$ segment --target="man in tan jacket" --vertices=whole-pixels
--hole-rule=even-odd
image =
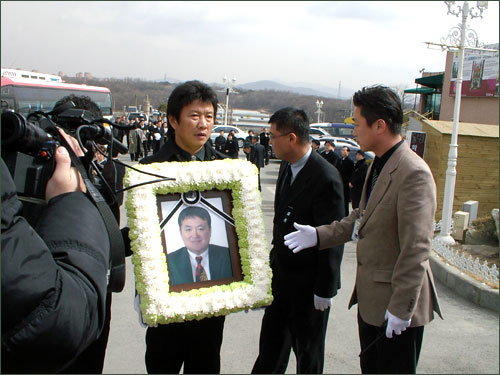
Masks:
[[[411,150],[401,137],[402,111],[400,99],[394,91],[384,86],[372,86],[356,92],[353,96],[355,129],[354,134],[363,151],[373,151],[376,157],[367,174],[359,207],[342,220],[315,228],[298,224],[293,224],[298,231],[285,235],[285,244],[295,252],[319,244],[319,249],[330,248],[351,240],[357,241],[357,268],[355,286],[349,305],[358,304],[358,328],[361,348],[360,361],[362,373],[415,373],[422,342],[424,325],[433,319],[433,310],[441,316],[429,260],[431,252],[436,204],[436,187],[429,167],[418,155]]]

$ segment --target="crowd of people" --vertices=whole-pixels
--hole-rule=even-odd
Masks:
[[[424,325],[433,319],[433,311],[441,316],[429,261],[436,204],[436,190],[430,170],[423,160],[410,150],[401,137],[402,112],[400,99],[394,91],[383,85],[360,89],[354,96],[356,126],[354,132],[362,150],[372,150],[377,157],[369,168],[360,150],[355,166],[349,158],[349,147],[342,148],[341,158],[333,154],[334,144],[328,144],[323,155],[319,154],[309,140],[309,121],[304,110],[288,107],[276,111],[269,120],[270,128],[257,135],[250,131],[243,148],[247,157],[259,170],[269,163],[270,146],[281,161],[276,187],[272,247],[268,258],[272,273],[273,302],[265,308],[258,345],[259,351],[251,373],[285,373],[292,349],[297,359],[297,373],[323,373],[325,338],[332,301],[341,285],[340,275],[344,244],[352,239],[357,242],[357,268],[355,285],[349,307],[358,304],[358,325],[361,350],[360,365],[362,373],[415,373],[422,343]],[[72,175],[67,154],[61,149],[56,156],[57,168],[47,187],[48,209],[40,226],[33,228],[22,218],[13,180],[2,160],[2,372],[55,372],[100,373],[109,330],[111,293],[106,293],[106,280],[109,258],[109,246],[101,218],[85,196],[78,172]],[[129,132],[116,130],[115,137],[122,142],[126,138],[131,161],[140,163],[204,161],[238,157],[238,145],[232,134],[220,134],[212,146],[210,136],[217,110],[217,95],[211,87],[199,81],[189,81],[177,86],[168,99],[166,119],[159,119],[156,123],[139,118],[126,122],[123,116],[117,123],[131,126]],[[146,345],[145,362],[148,373],[187,373],[220,373],[220,352],[223,339],[225,315],[147,327],[145,337]],[[205,233],[210,233],[210,221],[200,213],[188,213],[178,224],[204,222]],[[195,278],[215,277],[207,262],[203,267],[208,271],[201,272],[201,255],[197,265],[194,261],[191,271]],[[204,245],[195,251],[210,256],[209,248]],[[186,255],[192,249],[186,238]],[[351,195],[353,211],[347,210]],[[34,256],[26,249],[38,249]]]

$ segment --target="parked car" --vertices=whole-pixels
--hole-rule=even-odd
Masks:
[[[320,143],[319,152],[324,152],[324,142],[327,140],[333,140],[335,145],[334,152],[341,158],[341,151],[344,146],[346,146],[350,148],[349,158],[355,162],[356,162],[356,151],[360,149],[359,145],[352,140],[348,140],[354,143],[342,142],[342,138],[334,137],[327,137],[320,139]],[[368,150],[365,154],[365,159],[370,163],[374,158],[374,153]]]
[[[212,144],[215,144],[215,139],[221,134],[219,134],[222,129],[224,131],[224,135],[227,139],[227,133],[228,135],[231,130],[234,130],[235,134],[235,138],[236,138],[238,142],[238,147],[243,148],[244,143],[245,139],[248,135],[249,134],[245,132],[238,128],[234,126],[230,126],[218,125],[213,128],[211,135],[210,136],[210,137]]]
[[[323,136],[320,138],[312,136],[313,137],[310,138],[319,140],[319,141],[324,143],[324,141],[328,140],[333,142],[336,146],[339,145],[342,147],[345,146],[349,146],[347,147],[352,148],[359,149],[359,144],[353,139],[346,138],[340,137],[327,136]]]
[[[310,127],[309,130],[309,136],[317,139],[325,137],[329,137],[332,135],[325,130],[320,128]]]
[[[147,115],[143,112],[130,112],[127,117],[127,121],[129,121],[131,119],[135,119],[136,117],[140,119],[143,118],[147,124],[148,120],[148,115]]]
[[[312,128],[319,128],[328,132],[332,136],[340,137],[345,138],[354,138],[353,130],[355,125],[346,123],[313,123],[309,125]]]

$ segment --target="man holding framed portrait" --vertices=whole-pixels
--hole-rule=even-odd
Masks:
[[[170,95],[167,105],[169,138],[165,144],[154,154],[141,160],[140,164],[146,164],[163,162],[204,161],[222,159],[227,157],[210,146],[209,139],[215,119],[217,107],[217,95],[209,86],[199,81],[188,81],[176,87]],[[186,321],[179,323],[161,324],[155,327],[148,327],[146,334],[146,351],[145,360],[148,373],[179,373],[182,366],[184,366],[184,373],[220,373],[220,350],[222,343],[225,316],[217,316],[198,320]],[[194,345],[193,340],[203,337],[203,345]]]

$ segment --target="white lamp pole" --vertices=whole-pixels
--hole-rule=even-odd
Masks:
[[[228,114],[229,106],[228,108],[229,102],[229,93],[230,93],[232,89],[232,84],[233,86],[236,81],[236,77],[232,77],[234,78],[232,80],[228,79],[226,75],[223,77],[223,81],[226,85],[226,102],[225,109],[224,126],[227,126],[228,120]]]
[[[449,38],[454,47],[458,48],[459,52],[458,63],[458,72],[456,82],[455,99],[453,117],[453,123],[450,147],[448,158],[448,167],[446,173],[444,196],[443,203],[440,239],[447,244],[452,245],[456,243],[451,235],[451,220],[453,205],[456,176],[456,168],[458,152],[458,130],[460,110],[463,75],[464,51],[466,47],[478,47],[478,40],[477,35],[474,30],[467,28],[467,19],[469,15],[471,18],[482,17],[483,10],[487,8],[487,1],[477,1],[477,7],[469,7],[468,1],[464,1],[463,6],[456,5],[454,1],[444,1],[448,7],[448,14],[452,14],[456,16],[462,15],[462,22],[459,26],[452,29],[445,40]]]

